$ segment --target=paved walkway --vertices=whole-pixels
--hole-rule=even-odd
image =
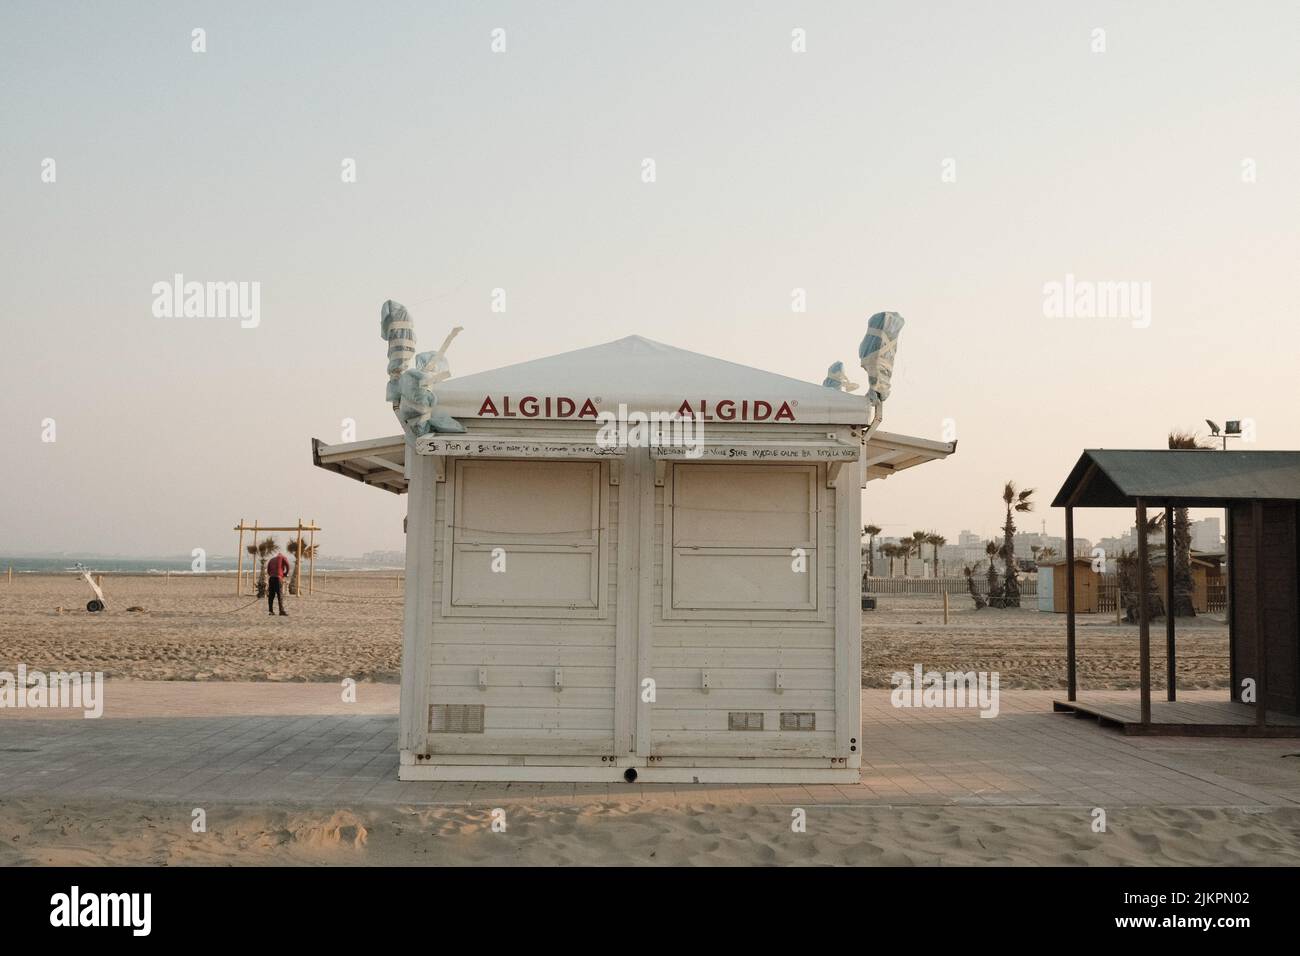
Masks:
[[[1300,741],[1125,738],[1090,721],[1051,712],[1052,691],[1002,691],[999,717],[980,718],[977,711],[895,709],[886,690],[863,690],[863,765],[860,784],[829,786],[400,783],[397,779],[397,685],[358,684],[356,704],[343,703],[339,686],[330,684],[153,683],[109,682],[103,719],[40,711],[0,710],[0,798],[177,800],[196,804],[269,801],[285,805],[576,803],[645,798],[647,802],[702,803],[1113,807],[1124,806],[1241,807],[1300,806]],[[1221,690],[1183,694],[1186,699],[1218,700]]]

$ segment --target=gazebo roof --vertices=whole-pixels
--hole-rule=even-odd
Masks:
[[[1272,500],[1300,500],[1300,451],[1221,451],[1188,449],[1132,450],[1097,450],[1085,450],[1053,501],[1052,507],[1129,507],[1141,498],[1153,504],[1192,507],[1218,507],[1233,501]]]

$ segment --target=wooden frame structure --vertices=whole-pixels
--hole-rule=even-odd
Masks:
[[[1052,504],[1065,510],[1067,562],[1074,561],[1073,511],[1077,507],[1134,507],[1137,529],[1145,529],[1148,507],[1163,507],[1165,519],[1165,588],[1174,594],[1173,512],[1178,507],[1224,507],[1227,513],[1228,607],[1231,698],[1225,705],[1199,706],[1177,703],[1176,617],[1165,613],[1166,700],[1153,711],[1151,677],[1151,640],[1147,587],[1150,565],[1147,536],[1139,530],[1137,547],[1138,575],[1140,692],[1137,708],[1112,701],[1078,702],[1074,576],[1067,579],[1067,700],[1054,702],[1054,709],[1097,718],[1101,723],[1120,727],[1125,733],[1206,736],[1300,737],[1300,506],[1300,452],[1176,450],[1085,450]],[[1253,694],[1244,684],[1253,681]]]
[[[259,534],[265,532],[295,532],[299,555],[301,553],[304,533],[308,533],[309,572],[307,593],[314,593],[315,532],[322,530],[312,519],[305,524],[300,517],[295,526],[261,526],[256,520],[250,527],[242,518],[233,530],[239,533],[237,557],[236,596],[242,596],[242,580],[244,545],[244,534],[251,531],[253,546],[256,546]],[[295,558],[293,592],[298,596],[302,596],[303,592],[301,585],[301,566],[303,562],[301,558]]]

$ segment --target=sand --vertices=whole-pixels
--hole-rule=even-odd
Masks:
[[[1090,832],[1086,808],[1049,805],[809,805],[806,834],[790,831],[791,807],[754,799],[695,804],[636,798],[586,803],[540,785],[536,795],[507,804],[506,832],[493,832],[491,805],[409,805],[316,801],[316,806],[230,802],[210,808],[207,833],[191,832],[191,806],[179,800],[63,799],[57,790],[0,798],[0,865],[319,864],[695,865],[872,864],[880,865],[1053,864],[1300,864],[1300,805],[1281,797],[1277,806],[1124,806],[1111,812],[1107,834]],[[289,600],[290,618],[268,617],[264,605],[235,597],[230,577],[106,577],[107,612],[87,613],[88,588],[74,576],[18,576],[11,586],[0,580],[0,669],[90,670],[128,681],[336,682],[341,678],[390,683],[399,679],[402,597],[396,575],[319,574],[314,597]],[[887,687],[890,673],[921,663],[927,669],[997,670],[1004,688],[1053,688],[1064,681],[1064,617],[1027,609],[977,612],[954,598],[950,625],[942,624],[942,605],[933,599],[899,596],[864,614],[863,684]],[[1093,617],[1080,621],[1081,676],[1085,687],[1132,687],[1137,673],[1137,630]],[[1222,687],[1227,681],[1226,628],[1220,618],[1180,623],[1180,682],[1187,687]],[[1269,771],[1286,786],[1294,771],[1290,764]],[[1163,648],[1163,628],[1155,628],[1152,642]],[[293,704],[268,702],[268,714]],[[188,716],[180,696],[174,714]]]
[[[968,597],[950,596],[949,624],[943,625],[941,597],[881,596],[879,610],[863,612],[863,687],[888,687],[894,671],[909,671],[916,662],[928,669],[999,672],[1002,688],[1053,689],[1066,686],[1065,615],[1041,612],[1033,608],[975,610]],[[1139,687],[1138,627],[1115,623],[1113,615],[1090,614],[1077,616],[1076,635],[1079,686],[1091,689],[1129,689]],[[1179,687],[1190,689],[1227,688],[1229,679],[1227,620],[1219,614],[1176,620],[1176,662]],[[1155,687],[1164,687],[1165,661],[1165,625],[1163,619],[1151,625],[1152,677]]]
[[[150,680],[331,681],[349,677],[359,681],[397,682],[399,675],[402,609],[401,585],[396,574],[318,573],[314,596],[289,599],[290,617],[268,616],[264,605],[235,597],[232,577],[106,576],[104,584],[110,607],[95,615],[85,610],[89,589],[75,576],[16,575],[14,585],[0,581],[0,669],[24,662],[30,667],[103,671],[107,677]],[[863,613],[863,687],[888,687],[891,673],[921,664],[927,669],[998,671],[1002,688],[1050,689],[1065,686],[1064,617],[1030,608],[974,611],[967,598],[953,596],[949,624],[943,625],[941,601],[925,596],[886,596],[879,610]],[[1137,629],[1098,615],[1083,615],[1078,630],[1081,687],[1120,690],[1138,685]],[[1189,688],[1227,687],[1227,630],[1222,615],[1178,621],[1179,686]],[[1157,686],[1163,686],[1163,623],[1153,626],[1153,674]],[[146,608],[142,613],[125,610],[132,605]]]
[[[208,817],[206,833],[192,833],[190,807],[158,803],[75,804],[0,800],[0,865],[573,865],[980,865],[1300,865],[1300,807],[1249,811],[1233,809],[1132,808],[1112,814],[1106,833],[1092,833],[1081,811],[1061,808],[867,807],[809,807],[804,834],[791,831],[791,808],[753,805],[645,806],[624,802],[570,806],[509,805],[504,814],[505,832],[493,831],[493,807],[411,807],[320,810],[260,806],[226,807]]]
[[[103,586],[109,608],[93,615],[84,606],[92,596],[86,583],[75,576],[16,575],[12,586],[0,579],[0,669],[12,669],[19,661],[44,670],[102,671],[106,677],[160,680],[336,681],[348,676],[358,681],[399,681],[403,595],[397,574],[324,574],[318,572],[313,596],[285,599],[289,617],[268,616],[265,603],[235,596],[234,576],[105,576]],[[144,607],[144,612],[127,611],[130,606]]]

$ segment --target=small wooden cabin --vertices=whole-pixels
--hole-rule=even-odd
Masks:
[[[1193,554],[1190,563],[1190,570],[1192,581],[1192,605],[1197,614],[1209,613],[1209,595],[1211,576],[1218,577],[1217,565],[1198,558]],[[1167,576],[1165,572],[1165,556],[1161,553],[1152,556],[1151,565],[1156,570],[1155,578],[1163,606],[1167,609],[1171,607],[1169,597]]]
[[[1067,569],[1068,563],[1066,558],[1062,557],[1039,563],[1038,580],[1038,610],[1066,614],[1068,601]],[[1097,613],[1099,605],[1101,575],[1093,569],[1091,558],[1077,557],[1073,561],[1075,581],[1076,613]]]
[[[865,483],[953,453],[956,445],[879,432],[864,436],[871,410],[865,398],[634,337],[438,384],[438,407],[465,426],[468,432],[313,446],[316,465],[408,495],[406,587],[401,681],[400,777],[409,780],[518,780],[688,782],[828,782],[856,780],[861,760],[861,496]],[[601,441],[602,413],[631,424],[640,414],[682,414],[701,427],[691,436],[640,435],[615,446]]]

